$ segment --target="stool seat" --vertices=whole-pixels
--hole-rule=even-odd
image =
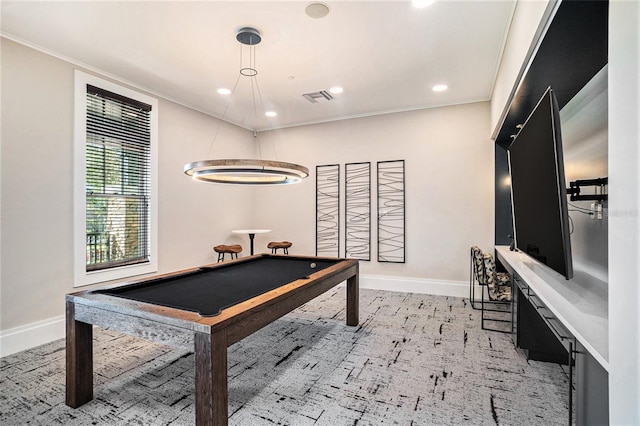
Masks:
[[[275,242],[269,242],[267,246],[267,248],[271,249],[272,254],[276,254],[278,249],[282,249],[284,253],[288,255],[288,250],[292,245],[292,243],[287,241]]]
[[[224,257],[226,253],[229,253],[232,259],[234,258],[234,254],[236,259],[238,258],[238,253],[242,252],[242,245],[218,245],[213,247],[213,250],[218,253],[218,262],[224,261]]]

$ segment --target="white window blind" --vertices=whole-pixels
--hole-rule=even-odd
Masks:
[[[150,252],[151,142],[151,105],[87,84],[86,90],[86,272],[94,271],[149,262]]]

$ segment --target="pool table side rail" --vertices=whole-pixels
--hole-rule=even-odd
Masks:
[[[133,318],[129,315],[110,310],[106,310],[82,304],[75,304],[74,308],[74,316],[75,320],[107,329],[124,333],[158,343],[193,350],[194,338],[194,332],[197,330],[174,326],[165,322],[160,322],[139,317]]]
[[[177,309],[133,300],[114,296],[88,291],[66,295],[66,302],[76,304],[76,319],[79,321],[87,322],[105,327],[104,325],[82,320],[80,316],[90,310],[99,312],[103,315],[110,313],[146,320],[162,324],[192,332],[196,331],[203,332],[208,332],[208,327],[198,324],[198,320],[202,317],[196,312]],[[115,329],[112,327],[106,327],[104,328]]]
[[[308,279],[299,279],[270,291],[225,309],[218,316],[204,317],[195,312],[152,304],[95,292],[96,288],[66,295],[66,301],[78,305],[75,311],[77,320],[82,321],[83,315],[87,322],[111,329],[115,329],[115,324],[108,327],[108,319],[100,319],[101,315],[89,314],[87,309],[83,309],[80,305],[84,305],[98,311],[102,316],[106,316],[110,312],[124,316],[129,316],[164,324],[175,329],[212,333],[219,329],[224,328],[266,309],[278,309],[277,305],[280,301],[294,296],[300,292],[306,293],[311,288],[317,286],[324,289],[309,292],[315,297],[332,287],[353,276],[358,274],[358,261],[354,259],[343,259],[325,258],[331,260],[340,260],[336,264],[310,275]],[[114,314],[113,319],[115,323],[125,324],[124,318]],[[150,278],[180,274],[190,270],[184,270],[171,274],[166,274]],[[260,254],[253,257],[269,256],[274,257],[282,257],[264,254]],[[286,312],[282,312],[279,317],[294,309],[295,307]],[[296,306],[300,305],[311,299],[307,299]],[[146,281],[143,279],[132,282]],[[131,282],[119,285],[129,285]]]
[[[253,261],[260,258],[302,259],[311,261],[316,260],[325,261],[340,262],[351,259],[328,257],[314,257],[310,260],[310,256],[292,255],[282,255],[265,253],[258,254],[241,258],[228,260],[223,262],[213,263],[166,273],[149,276],[144,276],[140,278],[128,281],[108,284],[102,286],[76,292],[66,295],[83,295],[87,293],[92,293],[98,291],[111,290],[124,287],[131,286],[158,280],[159,281],[166,278],[173,278],[179,276],[184,276],[205,270],[207,271],[229,267],[235,264],[240,264]]]
[[[320,278],[310,280],[298,280],[226,309],[219,315],[223,317],[216,324],[211,324],[211,334],[223,328],[227,329],[228,347],[233,344],[322,294],[346,280],[355,280],[355,287],[358,288],[358,263],[355,259],[350,265],[331,272],[332,267],[325,269],[326,273]],[[204,322],[209,323],[212,318],[206,318]]]

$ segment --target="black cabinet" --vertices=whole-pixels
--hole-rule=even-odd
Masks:
[[[516,288],[518,302],[516,318],[517,329],[516,334],[516,343],[517,347],[524,350],[528,359],[563,364],[569,364],[569,342],[571,338],[568,333],[560,332],[562,340],[555,334],[549,323],[556,318],[545,313],[546,308],[537,300],[535,294],[523,283],[516,280]]]
[[[568,396],[569,406],[567,417],[569,426],[573,424],[574,416],[573,403],[575,399],[574,370],[575,339],[564,327],[551,311],[539,299],[533,290],[516,274],[512,274],[513,292],[514,296],[512,307],[512,327],[514,344],[525,353],[528,359],[545,362],[552,362],[568,366],[569,380],[566,391]]]

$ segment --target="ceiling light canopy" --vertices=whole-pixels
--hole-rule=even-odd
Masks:
[[[309,176],[308,168],[297,164],[278,161],[257,159],[213,159],[211,160],[202,160],[189,163],[184,166],[184,173],[196,180],[201,182],[252,185],[271,185],[296,183]],[[249,77],[252,90],[257,92],[257,97],[262,103],[262,99],[256,77],[257,73],[254,62],[255,58],[254,46],[260,43],[262,38],[258,30],[249,27],[240,29],[235,38],[242,44],[249,46],[250,50],[248,67],[242,65],[242,45],[241,49],[241,61],[239,74],[233,91],[218,89],[218,93],[233,95],[241,77]],[[266,111],[265,115],[272,117],[278,116],[275,111]],[[258,131],[253,131],[254,137],[258,144]],[[254,114],[257,109],[256,100],[254,95]],[[226,107],[221,120],[223,120],[227,109]],[[216,131],[212,146],[218,134]]]
[[[448,86],[444,84],[439,84],[434,86],[433,85],[432,90],[435,92],[439,92],[446,91],[448,88]]]

